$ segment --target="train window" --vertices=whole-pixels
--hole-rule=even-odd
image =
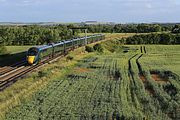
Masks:
[[[32,49],[29,49],[28,54],[30,56],[36,56],[38,54],[38,50],[34,48],[30,48]]]

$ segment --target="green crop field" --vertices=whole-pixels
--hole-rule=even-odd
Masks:
[[[95,53],[77,61],[77,63],[64,77],[60,77],[50,82],[47,87],[41,90],[34,95],[31,101],[27,101],[20,105],[19,107],[15,108],[6,114],[6,119],[10,120],[15,119],[35,120],[40,119],[52,120],[52,119],[75,120],[95,119],[96,120],[104,119],[111,120],[111,119],[122,120],[126,119],[130,120],[134,119],[155,120],[163,120],[180,119],[180,53],[179,55],[180,46],[150,45],[118,45],[118,43],[112,41],[108,41],[101,44],[105,48],[104,53]]]

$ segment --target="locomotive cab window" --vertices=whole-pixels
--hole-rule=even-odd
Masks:
[[[38,54],[38,50],[34,48],[30,48],[28,52],[28,56],[36,56]]]

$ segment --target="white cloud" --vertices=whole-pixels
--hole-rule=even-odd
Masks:
[[[152,8],[152,4],[148,3],[145,5],[146,8],[151,9]]]
[[[39,2],[39,0],[22,0],[15,2],[15,5],[18,6],[28,6],[37,5]]]

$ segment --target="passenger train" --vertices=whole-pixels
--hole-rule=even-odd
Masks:
[[[33,47],[28,50],[27,53],[27,63],[30,65],[37,64],[41,62],[46,59],[53,58],[55,56],[62,55],[66,55],[68,51],[72,50],[81,46],[85,46],[84,45],[99,41],[105,39],[105,35],[101,34],[95,34],[97,35],[93,35],[85,37],[78,38],[70,40],[66,40],[55,43],[52,43],[50,44],[37,47]]]

